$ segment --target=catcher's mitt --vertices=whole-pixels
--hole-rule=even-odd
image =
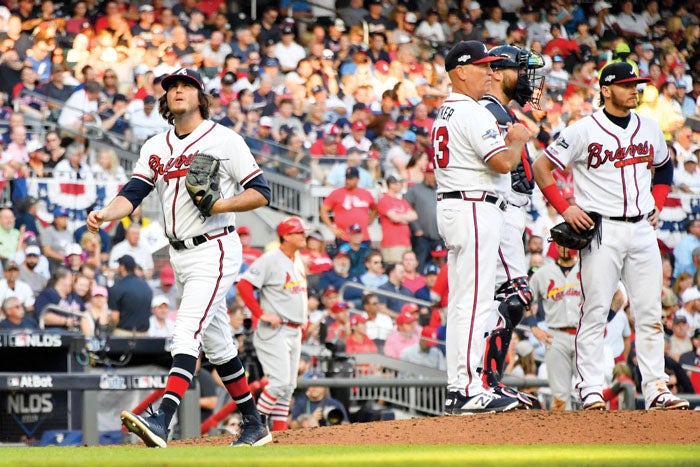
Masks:
[[[220,161],[216,158],[208,154],[198,153],[192,161],[185,179],[185,184],[188,192],[193,202],[200,212],[205,218],[210,216],[209,212],[216,201],[221,198],[219,179],[219,173]]]
[[[553,241],[562,246],[567,248],[579,250],[587,247],[595,236],[599,229],[601,217],[594,213],[589,213],[589,216],[595,223],[593,227],[583,232],[576,232],[571,225],[566,222],[563,222],[554,226],[550,231],[550,241]]]

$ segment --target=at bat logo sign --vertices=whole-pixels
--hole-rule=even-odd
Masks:
[[[569,148],[569,144],[566,142],[564,138],[558,138],[556,142],[556,145],[560,146],[565,149],[567,149]]]

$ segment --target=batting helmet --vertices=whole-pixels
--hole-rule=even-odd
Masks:
[[[292,216],[284,219],[278,224],[277,228],[277,232],[280,237],[288,234],[295,233],[304,233],[305,229],[301,219],[297,217]]]

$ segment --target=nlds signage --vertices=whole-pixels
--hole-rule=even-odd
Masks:
[[[8,347],[51,347],[49,348],[60,347],[62,344],[61,336],[58,334],[19,334],[17,335],[10,335],[7,344]]]

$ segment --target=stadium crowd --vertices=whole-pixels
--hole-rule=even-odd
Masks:
[[[639,112],[660,122],[675,164],[674,193],[687,201],[700,193],[700,126],[697,119],[700,107],[700,1],[580,2],[569,0],[523,1],[375,0],[258,2],[259,18],[250,19],[245,1],[234,12],[226,2],[162,1],[138,4],[121,0],[68,2],[13,0],[0,6],[0,122],[3,178],[13,203],[0,209],[0,249],[4,278],[0,281],[1,329],[36,328],[40,320],[47,328],[76,329],[88,336],[104,326],[121,335],[168,336],[177,307],[177,292],[171,267],[154,263],[153,254],[139,239],[149,220],[137,212],[97,237],[67,226],[71,213],[59,205],[52,206],[50,223],[36,217],[38,198],[28,194],[27,179],[127,181],[114,150],[89,148],[95,127],[118,148],[129,148],[168,127],[158,112],[162,77],[185,66],[202,74],[212,99],[212,119],[242,134],[264,171],[331,188],[319,213],[324,229],[311,232],[303,255],[309,287],[309,324],[305,343],[318,346],[322,340],[343,340],[347,353],[374,352],[444,370],[442,308],[446,302],[446,253],[435,224],[435,185],[430,134],[434,115],[449,87],[443,59],[453,42],[477,39],[490,46],[506,43],[540,53],[544,59],[541,105],[511,108],[532,133],[531,154],[537,155],[563,128],[598,108],[598,71],[610,61],[629,61],[653,82],[640,91]],[[677,221],[687,233],[660,245],[664,258],[664,329],[667,335],[667,370],[675,380],[668,387],[682,393],[700,393],[700,373],[682,367],[700,368],[700,219],[690,214]],[[531,272],[557,257],[556,247],[548,242],[548,229],[564,219],[535,192],[525,244]],[[542,375],[544,346],[536,332],[524,330],[511,347],[507,372],[517,376]],[[635,378],[634,339],[629,326],[633,313],[623,299],[619,307],[623,323],[614,354],[617,374]],[[245,310],[232,289],[229,299],[232,328],[243,346]],[[261,253],[248,226],[237,226],[244,248],[244,269]],[[560,171],[555,177],[565,197],[572,197],[572,175]],[[542,309],[526,318],[526,327],[543,326]],[[339,293],[346,282],[355,282],[380,293],[363,293],[350,287]],[[369,236],[372,225],[379,225],[380,239]],[[46,123],[56,124],[50,131],[36,130]],[[415,305],[413,297],[438,305]],[[406,301],[380,292],[393,292]]]

